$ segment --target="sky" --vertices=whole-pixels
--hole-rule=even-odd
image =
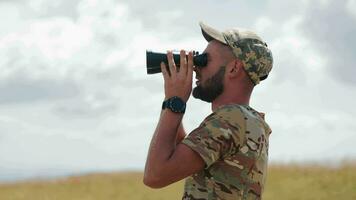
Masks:
[[[202,21],[220,30],[236,27],[252,29],[265,40],[273,53],[274,65],[269,77],[254,89],[250,104],[255,109],[266,114],[266,120],[273,130],[270,138],[269,163],[298,163],[319,162],[332,167],[343,161],[356,159],[356,109],[355,105],[356,95],[356,38],[356,0],[311,0],[291,1],[275,0],[261,1],[253,0],[249,1],[227,0],[223,1],[205,0],[188,1],[138,0],[134,1],[122,0],[0,0],[0,181],[19,180],[34,177],[44,177],[95,171],[143,170],[149,144],[158,120],[163,98],[164,98],[162,74],[147,75],[145,52],[149,50],[164,52],[169,49],[181,49],[203,51],[207,44],[201,33],[198,22]],[[212,111],[209,104],[190,97],[183,122],[187,132],[193,130]]]

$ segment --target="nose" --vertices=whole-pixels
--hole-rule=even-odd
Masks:
[[[194,66],[193,70],[195,73],[197,78],[198,77],[200,76],[200,71],[199,67]]]
[[[201,69],[200,68],[195,66],[193,69],[193,70],[195,73],[196,80],[197,79],[199,79],[201,75],[201,70],[200,72]]]
[[[194,66],[193,71],[197,73],[198,71],[199,69],[200,71],[200,68],[196,66]]]

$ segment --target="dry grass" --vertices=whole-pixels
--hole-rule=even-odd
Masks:
[[[179,182],[163,189],[155,190],[148,188],[142,184],[142,173],[136,172],[129,172],[125,173],[97,174],[73,177],[48,181],[35,181],[0,185],[0,200],[122,200],[152,200],[181,199],[183,187],[183,182]],[[329,168],[317,166],[306,166],[288,165],[270,166],[264,196],[265,200],[285,199],[292,200],[316,200],[323,199],[352,200],[356,199],[356,164],[346,164],[338,168]]]
[[[320,166],[296,166],[298,165],[290,166],[274,166],[270,168],[265,191],[264,198],[270,200],[275,199],[302,200],[326,200],[330,199],[345,200],[356,200],[356,165],[352,164],[346,164],[338,168],[327,168]]]

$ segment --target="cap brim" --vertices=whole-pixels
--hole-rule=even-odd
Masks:
[[[202,22],[199,23],[199,24],[201,28],[202,32],[203,35],[205,39],[209,42],[214,39],[224,44],[227,44],[221,32],[209,26]]]

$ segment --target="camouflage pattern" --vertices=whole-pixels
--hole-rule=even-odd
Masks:
[[[265,42],[255,33],[251,31],[239,28],[235,28],[220,32],[212,28],[201,22],[200,24],[204,37],[209,41],[215,39],[231,47],[234,55],[238,58],[243,62],[245,71],[247,72],[250,78],[255,85],[259,84],[261,80],[264,80],[268,75],[272,68],[273,64],[273,60],[272,53]]]
[[[243,199],[261,199],[261,197],[266,179],[268,156],[269,135],[271,134],[271,129],[265,121],[262,115],[247,105],[232,104],[220,107],[203,121],[198,128],[192,131],[182,142],[200,155],[206,164],[205,168],[201,171],[186,178],[184,190],[183,200],[228,200],[232,199],[236,200]]]

